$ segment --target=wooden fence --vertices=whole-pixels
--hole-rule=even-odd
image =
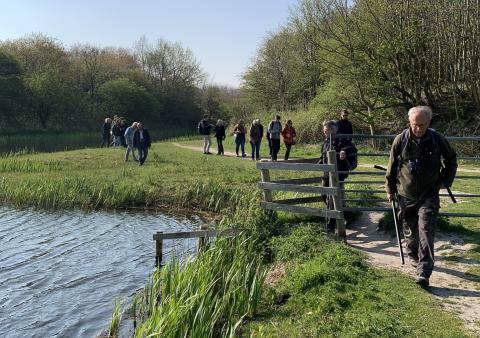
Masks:
[[[278,210],[324,217],[336,219],[336,232],[339,236],[346,237],[344,214],[342,208],[342,192],[339,180],[336,162],[337,157],[335,151],[329,151],[327,156],[328,160],[328,164],[319,164],[294,161],[274,162],[267,162],[265,161],[257,162],[257,167],[261,172],[261,181],[258,186],[263,190],[263,200],[260,205],[266,209],[278,211]],[[309,186],[303,184],[320,183],[323,176],[319,177],[300,178],[287,180],[270,181],[270,170],[288,170],[310,172],[317,172],[328,173],[329,181],[329,187]],[[307,193],[311,193],[316,194],[316,196],[279,200],[272,200],[272,191],[281,191]],[[333,209],[329,210],[318,208],[299,206],[295,204],[302,204],[321,201],[323,195],[332,196],[333,202]]]
[[[328,156],[328,164],[315,164],[319,159],[305,159],[276,162],[269,162],[265,161],[257,162],[257,167],[261,173],[261,181],[258,185],[263,191],[263,199],[260,205],[265,209],[297,213],[332,218],[336,218],[336,233],[345,238],[345,228],[344,211],[354,212],[361,211],[379,211],[390,212],[391,208],[384,206],[358,206],[344,207],[348,202],[379,203],[386,203],[385,199],[371,198],[345,199],[345,193],[359,193],[365,195],[373,195],[379,193],[386,197],[385,190],[363,189],[344,189],[345,184],[385,184],[385,172],[379,171],[357,171],[349,172],[337,170],[336,161],[336,151],[329,151]],[[289,170],[305,172],[324,172],[329,174],[329,187],[323,187],[310,185],[321,183],[323,176],[303,178],[285,179],[273,181],[270,178],[270,170]],[[314,196],[293,198],[280,200],[273,200],[272,191],[307,193],[315,194]],[[333,196],[333,207],[330,211],[324,207],[307,207],[298,205],[323,201],[322,195]],[[338,178],[339,174],[358,175],[370,177],[381,176],[384,180],[349,180],[341,183]],[[346,135],[339,135],[338,137],[385,139],[392,140],[396,135],[364,135],[360,134]],[[439,212],[440,215],[451,217],[480,217],[480,214],[470,213],[458,213]],[[452,141],[480,141],[480,137],[446,137]],[[455,197],[468,198],[479,198],[480,194],[456,193]],[[385,153],[359,153],[358,156],[389,156]],[[480,179],[480,176],[468,175],[469,176],[459,175],[455,179]],[[472,160],[480,159],[480,157],[470,157],[460,156],[457,158]],[[440,197],[448,197],[448,193],[440,193]]]
[[[161,232],[157,232],[153,235],[153,239],[155,242],[155,266],[160,267],[162,262],[163,254],[163,240],[183,239],[194,238],[198,238],[198,249],[200,250],[207,244],[208,238],[215,237],[227,237],[236,236],[248,230],[243,229],[236,229],[214,230],[209,230],[206,225],[202,225],[199,230],[188,231],[184,232],[173,232],[167,233]]]

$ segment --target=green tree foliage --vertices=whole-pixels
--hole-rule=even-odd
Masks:
[[[402,116],[406,109],[414,105],[427,104],[433,107],[439,121],[446,123],[461,121],[466,124],[475,120],[475,112],[480,112],[480,55],[478,47],[480,40],[480,7],[475,0],[438,1],[384,0],[300,0],[286,25],[265,40],[244,76],[244,89],[259,107],[280,110],[291,110],[306,107],[313,114],[318,111],[335,111],[346,108],[353,111],[355,119],[373,132],[380,129],[397,129],[402,127],[395,116]]]
[[[303,62],[298,50],[296,40],[296,35],[286,29],[272,35],[265,42],[258,54],[255,62],[246,72],[244,76],[244,87],[252,101],[262,104],[265,109],[285,110],[294,108],[302,98],[305,89],[304,82]]]
[[[22,74],[21,68],[19,63],[13,56],[1,51],[0,52],[0,125],[6,125],[16,123],[15,113],[18,106],[20,106],[24,98],[24,86],[21,78]]]
[[[0,42],[0,62],[2,68],[0,96],[1,102],[0,113],[3,118],[0,128],[13,127],[17,129],[86,129],[97,128],[105,116],[116,114],[126,117],[130,121],[141,120],[150,125],[180,125],[189,126],[198,119],[202,112],[202,88],[205,76],[198,62],[191,51],[177,43],[160,40],[155,44],[149,44],[144,37],[137,42],[134,51],[121,48],[107,48],[85,44],[79,44],[67,49],[57,40],[41,34],[33,34],[19,39]],[[209,107],[213,109],[213,95]]]
[[[147,121],[150,119],[154,118],[155,114],[159,114],[160,105],[154,96],[143,87],[128,79],[123,78],[123,79],[112,80],[101,85],[98,91],[101,99],[103,111],[106,116],[116,115],[124,117],[130,121]]]
[[[25,85],[26,89],[28,106],[33,116],[43,129],[47,129],[50,125],[62,124],[61,120],[66,119],[70,100],[72,96],[71,89],[56,69],[44,69],[46,70],[36,72],[25,77]],[[53,117],[57,119],[52,123]]]

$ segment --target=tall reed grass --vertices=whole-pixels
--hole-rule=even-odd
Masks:
[[[165,267],[156,270],[135,306],[138,312],[133,317],[139,318],[141,322],[136,331],[136,337],[160,336],[165,337],[211,337],[216,336],[233,337],[239,325],[244,318],[252,318],[256,312],[261,295],[262,286],[266,275],[266,269],[262,266],[261,259],[255,252],[253,241],[249,237],[241,236],[235,238],[226,238],[218,239],[208,248],[201,251],[195,259],[189,259],[183,266],[175,256]]]

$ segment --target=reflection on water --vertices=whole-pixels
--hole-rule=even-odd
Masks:
[[[199,226],[199,219],[174,218],[160,214],[91,212],[87,213],[78,211],[44,212],[0,208],[0,337],[93,337],[109,324],[115,298],[131,296],[136,290],[143,287],[152,271],[154,260],[154,243],[151,236],[157,231],[167,231],[190,230]],[[168,252],[173,243],[166,240],[163,249]],[[181,244],[191,248],[191,242]]]

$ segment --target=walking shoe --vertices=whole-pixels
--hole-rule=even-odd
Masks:
[[[416,279],[416,284],[423,288],[428,288],[429,286],[429,279],[425,277],[421,276],[418,276]]]

